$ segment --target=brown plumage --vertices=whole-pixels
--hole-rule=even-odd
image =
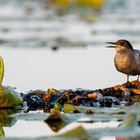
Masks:
[[[133,48],[130,42],[126,40],[119,40],[116,42],[106,42],[113,45],[109,46],[106,47],[113,48],[114,48],[116,52],[116,54],[114,58],[114,62],[115,66],[118,71],[123,73],[127,75],[127,83],[129,80],[129,75],[136,76],[134,75],[138,75],[138,79],[136,80],[139,80],[140,70],[140,50],[133,49]]]

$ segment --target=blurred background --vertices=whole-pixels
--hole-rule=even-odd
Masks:
[[[5,63],[5,72],[3,85],[9,85],[17,88],[17,91],[25,93],[30,90],[39,89],[47,90],[49,88],[63,89],[76,88],[95,89],[109,87],[126,82],[126,76],[116,71],[113,60],[114,60],[114,50],[106,48],[106,42],[111,41],[115,41],[119,39],[126,39],[130,41],[134,47],[139,49],[140,41],[140,0],[0,0],[0,54],[3,58]],[[49,129],[45,129],[44,124],[40,124],[33,122],[18,121],[12,128],[5,128],[5,135],[8,136],[23,137],[23,131],[25,136],[37,136],[48,135],[51,133]],[[131,77],[131,81],[137,78],[135,77]],[[110,140],[114,140],[111,137]]]
[[[140,41],[140,0],[124,0],[126,1],[118,0],[9,0],[0,0],[0,55],[4,58],[5,68],[4,84],[14,86],[21,91],[26,91],[32,89],[45,89],[53,87],[58,89],[67,88],[93,88],[91,89],[101,88],[114,85],[115,84],[120,84],[126,81],[126,76],[116,71],[113,63],[114,55],[114,51],[106,48],[105,42],[110,41],[115,41],[119,39],[127,39],[133,44],[135,48],[138,48]]]

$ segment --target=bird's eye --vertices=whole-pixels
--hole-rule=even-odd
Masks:
[[[122,42],[121,41],[120,46],[124,46],[125,44],[126,43]]]

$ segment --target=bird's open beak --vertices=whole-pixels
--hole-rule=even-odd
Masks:
[[[105,47],[109,48],[116,48],[117,46],[118,45],[114,42],[106,42],[108,44],[113,44]]]

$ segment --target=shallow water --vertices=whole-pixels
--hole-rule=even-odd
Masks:
[[[89,47],[87,46],[97,47],[104,46],[104,43],[108,41],[113,41],[118,39],[123,38],[127,39],[134,43],[138,44],[140,43],[139,39],[140,31],[140,17],[139,13],[140,9],[139,6],[140,2],[137,0],[133,0],[133,2],[130,0],[125,1],[119,0],[106,0],[102,8],[97,12],[90,9],[84,9],[80,10],[79,8],[75,9],[72,8],[64,11],[64,15],[62,16],[57,15],[57,10],[45,8],[44,0],[36,1],[31,0],[27,1],[16,0],[8,1],[0,0],[1,5],[0,7],[2,12],[0,12],[0,33],[1,37],[0,41],[2,45],[9,47],[23,47],[28,48],[33,47],[51,47],[55,46],[62,47]]]
[[[38,89],[42,89],[46,90],[49,88],[63,89],[67,89],[71,88],[73,89],[78,87],[88,89],[94,89],[108,87],[125,82],[126,80],[126,76],[116,71],[114,67],[113,60],[114,54],[113,50],[103,48],[71,49],[61,49],[57,52],[54,52],[48,49],[14,49],[8,48],[10,49],[1,48],[1,53],[4,59],[5,65],[5,74],[4,78],[3,85],[9,85],[15,87],[17,87],[17,91],[26,93],[28,91]],[[6,136],[25,137],[34,137],[50,135],[55,133],[43,122],[23,121],[19,120],[11,127],[5,127],[4,130]],[[92,124],[84,124],[83,126],[87,128],[97,128],[100,126],[108,126],[110,127],[117,126],[118,123],[106,123],[106,125],[102,123]],[[72,124],[68,127],[71,128]],[[110,140],[107,137],[106,140]],[[110,139],[113,140],[112,136]],[[101,57],[104,56],[104,58]]]
[[[16,86],[18,91],[27,91],[33,89],[46,89],[50,88],[63,89],[77,88],[94,89],[102,88],[110,86],[121,83],[126,81],[126,76],[116,71],[113,61],[114,51],[110,49],[105,48],[101,48],[69,49],[62,49],[57,52],[54,52],[48,49],[9,49],[1,48],[1,53],[5,63],[5,74],[3,84],[6,85]]]
[[[67,12],[63,16],[59,16],[52,10],[43,9],[43,0],[37,1],[39,0],[9,0],[0,0],[0,6],[1,10],[0,15],[0,47],[1,45],[0,53],[4,60],[5,64],[5,72],[3,85],[9,85],[17,88],[17,91],[26,93],[28,91],[36,89],[42,89],[46,90],[49,88],[63,89],[76,88],[95,89],[113,86],[114,85],[124,83],[126,80],[126,76],[116,71],[113,63],[114,51],[110,49],[105,48],[105,42],[117,40],[123,38],[130,40],[136,48],[139,48],[140,42],[140,10],[139,6],[140,2],[139,0],[129,0],[125,1],[119,0],[106,0],[105,4],[99,13],[93,13],[89,12],[83,19],[77,11]],[[6,136],[22,137],[24,136],[31,137],[44,136],[53,134],[53,131],[43,122],[29,122],[19,120],[11,127],[5,127],[4,130]],[[97,127],[102,124],[84,124],[85,127]],[[54,46],[60,47],[59,51],[52,51],[50,48]],[[117,123],[110,124],[108,123],[109,126],[117,125]],[[131,81],[137,77],[131,77]],[[87,19],[90,17],[96,20]],[[111,137],[110,140],[115,139]],[[109,140],[109,138],[105,139]]]

